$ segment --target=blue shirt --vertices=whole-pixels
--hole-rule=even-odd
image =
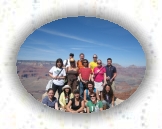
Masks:
[[[47,95],[42,101],[42,103],[50,107],[55,109],[55,103],[57,103],[58,102],[56,97],[53,97],[52,101],[50,100],[49,99]]]
[[[107,65],[105,66],[106,72],[106,76],[108,77],[109,75],[110,79],[115,75],[113,74],[117,72],[116,67],[112,66],[113,65],[109,66]]]

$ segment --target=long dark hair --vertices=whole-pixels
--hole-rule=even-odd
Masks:
[[[56,61],[56,67],[58,67],[57,64],[59,61],[61,64],[61,69],[63,66],[63,60],[60,58],[59,57]]]
[[[68,90],[69,88],[68,97],[70,97],[71,91],[71,89],[69,87]],[[66,95],[66,94],[65,90],[66,88],[63,90],[65,97]]]
[[[113,95],[113,91],[110,84],[106,84],[104,87],[102,92],[104,100],[106,100],[106,95],[108,95],[111,101],[114,94]],[[106,87],[109,86],[110,87],[110,91],[108,92],[106,91]]]

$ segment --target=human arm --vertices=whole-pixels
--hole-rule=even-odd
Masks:
[[[73,111],[70,107],[72,104],[72,100],[70,100],[67,106],[66,107],[66,108],[68,112],[72,112]]]
[[[110,82],[112,82],[115,78],[117,75],[117,73],[114,73],[112,79],[111,77]]]
[[[55,76],[53,76],[53,74],[49,72],[49,76],[54,79],[58,78]]]
[[[90,113],[89,108],[87,105],[86,109],[87,113]]]
[[[103,111],[103,107],[99,109],[101,110],[99,111]]]
[[[103,92],[101,92],[101,101],[103,101],[104,100],[103,96]]]
[[[106,71],[104,74],[104,81],[103,85],[105,86],[107,82],[106,81]]]
[[[54,65],[49,71],[49,76],[54,79],[56,79],[56,76],[53,75],[54,70],[55,72],[56,67]]]
[[[66,75],[66,73],[65,69],[62,68],[60,72],[57,76],[57,79],[65,79]]]
[[[55,105],[55,109],[58,110],[58,102],[56,102]]]
[[[95,68],[94,68],[91,75],[91,81],[94,81],[95,76],[94,72],[95,74]]]
[[[76,112],[78,113],[83,111],[85,106],[84,100],[82,100],[81,105],[81,106]]]
[[[115,102],[114,101],[115,96],[113,95],[111,104],[113,108]]]
[[[42,101],[43,104],[48,106],[47,97],[47,95]]]
[[[99,105],[100,112],[101,111],[103,111],[103,104],[100,100]]]
[[[92,79],[92,70],[90,68],[89,80],[90,82]]]
[[[69,68],[70,67],[66,67],[66,74],[68,72]]]
[[[64,101],[66,101],[64,99],[65,95],[64,97],[64,92],[62,92],[59,99],[59,102],[63,109],[64,107],[65,109],[65,106],[63,102]]]

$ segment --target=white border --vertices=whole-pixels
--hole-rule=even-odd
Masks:
[[[162,107],[161,100],[162,96],[161,92],[162,72],[162,55],[161,47],[162,39],[162,18],[161,14],[162,10],[162,2],[157,0],[121,0],[123,1],[115,0],[41,0],[10,0],[12,1],[1,0],[0,3],[0,96],[1,100],[0,107],[0,128],[9,128],[40,129],[51,128],[51,127],[59,129],[65,128],[69,129],[74,128],[87,128],[91,129],[98,128],[110,128],[114,129],[119,128],[129,129],[144,128],[158,128],[162,127],[161,117],[162,113]],[[44,106],[33,98],[23,87],[16,73],[16,65],[15,67],[18,52],[22,44],[25,40],[34,30],[51,21],[68,17],[76,17],[78,16],[85,16],[89,17],[91,16],[111,21],[118,24],[131,32],[140,43],[146,55],[147,67],[145,78],[138,89],[130,98],[114,108],[110,110],[102,112],[98,114],[72,114],[55,111]]]

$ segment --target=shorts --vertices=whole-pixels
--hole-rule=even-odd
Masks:
[[[95,82],[94,80],[94,86],[98,91],[102,91],[103,89],[103,85],[102,87],[103,82]]]

